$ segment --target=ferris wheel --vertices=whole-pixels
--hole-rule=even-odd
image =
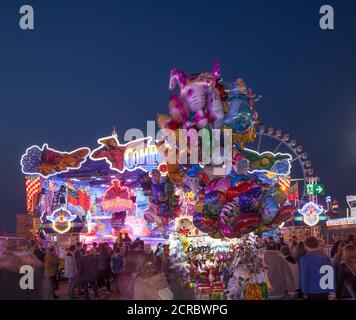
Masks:
[[[289,134],[283,132],[272,127],[260,126],[256,126],[256,139],[251,143],[247,147],[260,153],[268,151],[274,153],[287,153],[291,155],[292,159],[291,161],[290,182],[291,188],[294,184],[298,189],[298,201],[301,202],[305,196],[305,188],[307,183],[312,179],[318,179],[313,177],[314,173],[311,162],[308,158],[308,154],[303,150],[303,146],[298,144],[295,139],[291,139]]]

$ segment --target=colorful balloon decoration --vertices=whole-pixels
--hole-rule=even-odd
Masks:
[[[141,176],[141,186],[145,195],[149,197],[149,207],[145,210],[144,215],[145,220],[158,226],[161,236],[168,237],[168,229],[169,223],[175,218],[175,208],[179,198],[175,194],[174,185],[168,177],[162,176],[160,171],[156,169],[153,169],[150,174],[147,173]]]
[[[197,195],[193,217],[193,223],[196,228],[214,238],[234,238],[241,237],[251,232],[261,233],[265,231],[272,230],[291,217],[295,209],[287,200],[286,191],[279,186],[277,178],[273,179],[268,174],[287,176],[290,170],[289,155],[266,153],[260,154],[245,148],[245,144],[254,141],[256,133],[256,126],[259,122],[255,104],[260,100],[261,96],[254,94],[242,78],[238,78],[231,84],[225,84],[220,76],[221,71],[219,61],[215,60],[213,64],[213,71],[191,74],[175,69],[171,70],[168,88],[172,91],[178,88],[169,98],[169,115],[157,115],[157,121],[161,129],[169,129],[177,136],[173,137],[178,141],[180,129],[208,129],[211,150],[225,147],[221,139],[217,139],[211,133],[213,129],[229,129],[232,133],[232,169],[224,175],[214,175],[213,165],[209,164],[183,162],[179,156],[184,152],[188,154],[197,153],[201,162],[203,148],[208,147],[201,142],[193,140],[184,150],[177,145],[177,158],[166,158],[168,175],[168,180],[176,187],[187,192],[192,192]],[[164,216],[168,208],[162,207],[159,203],[160,186],[152,186],[152,193],[158,207],[158,216]],[[166,217],[172,217],[171,211]],[[152,183],[155,179],[153,174]]]

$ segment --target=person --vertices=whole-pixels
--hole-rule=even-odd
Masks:
[[[139,237],[137,237],[130,245],[130,249],[132,250],[136,250],[136,248],[140,245],[140,241],[141,241]]]
[[[141,251],[144,251],[145,244],[143,240],[139,240],[138,245],[138,246]]]
[[[93,242],[92,247],[90,251],[90,254],[94,255],[98,253],[98,246],[97,242]]]
[[[283,245],[280,249],[280,251],[281,253],[288,263],[293,275],[295,287],[298,292],[299,289],[299,270],[297,262],[295,258],[291,256],[291,254],[290,249],[288,245]]]
[[[260,235],[258,235],[257,238],[257,245],[258,249],[260,252],[264,252],[264,250],[266,247],[266,243],[262,236]]]
[[[78,268],[78,278],[84,289],[84,298],[85,300],[89,300],[89,284],[93,289],[95,298],[99,300],[98,290],[97,283],[96,285],[97,272],[93,256],[89,254],[83,249],[81,249],[80,254]]]
[[[335,239],[335,241],[330,252],[330,256],[332,260],[338,252],[339,246],[342,241],[343,241],[341,236],[338,235]]]
[[[124,268],[124,258],[119,247],[117,247],[113,255],[111,256],[110,263],[111,272],[112,272],[114,280],[114,296],[120,296],[120,281],[119,274],[123,272]]]
[[[41,249],[37,243],[33,240],[31,242],[32,247],[32,251],[37,258],[42,262],[44,262],[45,254]]]
[[[85,251],[86,253],[88,250],[88,245],[87,244],[83,244],[83,248]]]
[[[310,236],[305,239],[304,245],[305,244],[306,253],[300,257],[298,261],[299,265],[300,287],[302,294],[309,300],[328,300],[329,293],[334,291],[333,287],[328,287],[324,288],[320,285],[321,277],[326,275],[320,272],[322,267],[328,266],[333,269],[330,258],[327,256],[319,246],[319,242],[318,239],[312,236]]]
[[[298,263],[299,261],[299,260],[306,252],[305,246],[303,241],[299,241],[298,245],[297,246],[294,250],[294,254],[292,254],[293,257]],[[290,252],[292,253],[292,251]]]
[[[48,285],[48,294],[47,299],[52,300],[57,297],[55,294],[55,283],[58,270],[59,262],[57,256],[56,257],[54,247],[49,247],[44,262],[45,271],[45,275]]]
[[[284,246],[286,245],[286,244],[283,237],[280,237],[278,243],[278,249],[280,249]]]
[[[288,263],[277,250],[277,245],[273,242],[269,242],[265,251],[263,259],[268,269],[267,276],[270,282],[273,289],[270,293],[271,300],[285,300],[294,297],[296,294],[296,289],[294,278],[291,269],[288,264]]]
[[[144,247],[144,252],[148,257],[150,259],[156,264],[160,271],[162,270],[162,261],[161,257],[157,254],[154,253],[152,249],[150,244],[145,244]]]
[[[146,254],[141,250],[138,247],[134,250],[130,250],[125,253],[125,259],[124,257],[125,265],[123,275],[120,281],[121,289],[121,297],[123,293],[126,299],[133,299],[133,291],[131,287],[134,282],[135,278],[137,275],[140,267],[147,258]],[[125,247],[126,251],[128,248],[128,244]]]
[[[356,245],[356,242],[354,234],[348,234],[345,241],[349,244],[351,244]]]
[[[129,237],[128,233],[125,233],[124,237],[122,241],[124,244],[129,244],[129,246],[132,242],[131,238]]]
[[[335,272],[335,278],[337,278],[338,272],[342,262],[342,254],[343,250],[342,250],[345,245],[347,245],[347,242],[345,241],[340,241],[339,244],[337,252],[332,259],[332,264],[334,268]]]
[[[342,249],[342,262],[337,275],[336,282],[336,295],[337,299],[341,299],[343,297],[342,293],[346,291],[353,300],[356,300],[356,245],[350,244],[346,244]]]
[[[81,254],[82,245],[79,241],[78,243],[77,241],[76,246],[74,253],[74,258],[76,263],[77,269],[78,271],[79,269],[79,262]],[[83,295],[84,293],[84,291],[79,278],[78,279],[77,283],[78,287],[79,295]]]
[[[44,275],[43,262],[38,259],[38,257],[34,254],[32,245],[30,243],[26,244],[19,243],[13,240],[7,240],[5,243],[4,250],[0,256],[0,300],[42,300],[43,298],[47,299],[48,298],[43,296],[43,283]],[[23,289],[19,284],[19,280],[22,275],[18,273],[22,266],[31,266],[34,272],[33,281],[33,289]]]
[[[74,291],[77,281],[77,273],[78,275],[77,265],[74,257],[75,247],[74,245],[71,245],[68,250],[67,254],[65,258],[65,266],[64,275],[68,280],[68,299],[70,300],[74,300]]]
[[[120,231],[118,238],[117,237],[117,242],[118,244],[122,244],[123,242],[123,237],[121,232]]]
[[[83,245],[79,242],[76,243],[76,248],[74,252],[74,257],[78,268],[79,264],[79,261],[81,253],[82,246]]]
[[[113,255],[116,251],[116,250],[118,247],[118,243],[115,242],[113,245],[113,246],[110,250],[110,254]]]
[[[271,235],[268,239],[268,243],[275,243],[274,239]]]
[[[159,255],[161,250],[161,247],[162,243],[158,243],[155,251],[155,255]]]
[[[133,292],[133,296],[134,300],[172,300],[174,297],[167,280],[165,274],[161,272],[159,268],[150,257],[146,255],[139,268],[138,274],[136,276],[134,281]]]
[[[105,244],[104,245],[103,243],[99,245],[99,253],[96,259],[97,259],[98,281],[98,286],[100,290],[105,284],[107,290],[107,294],[111,293],[110,292],[110,254],[108,248]]]

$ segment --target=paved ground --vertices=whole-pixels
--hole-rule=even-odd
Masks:
[[[123,278],[121,282],[121,294],[119,297],[115,297],[114,292],[108,293],[107,292],[106,288],[99,289],[99,300],[126,300],[130,299],[130,297],[128,293],[129,289],[126,289],[130,287],[131,279],[129,278]],[[58,290],[56,290],[56,296],[57,294],[59,300],[67,300],[68,298],[67,292],[68,284],[67,286],[67,281],[60,281]],[[84,299],[83,295],[78,295],[79,290],[77,289],[76,288],[75,293],[77,297],[76,300],[84,300]],[[90,297],[91,301],[95,299],[92,289],[89,289]],[[113,286],[113,285],[111,285],[112,289],[113,292]]]

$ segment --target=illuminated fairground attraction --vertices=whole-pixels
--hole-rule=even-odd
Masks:
[[[248,88],[243,79],[239,78],[230,83],[222,81],[218,59],[213,62],[213,71],[191,74],[175,69],[171,70],[169,82],[170,95],[168,107],[169,115],[159,114],[156,119],[162,134],[157,140],[149,137],[124,143],[119,139],[115,129],[111,136],[98,139],[98,145],[92,149],[85,147],[69,152],[58,151],[47,145],[29,147],[21,159],[22,171],[26,177],[27,207],[31,220],[31,234],[47,244],[51,243],[64,248],[78,240],[84,243],[120,241],[120,235],[127,233],[131,238],[139,237],[149,243],[165,242],[165,253],[170,255],[171,269],[176,271],[188,288],[194,289],[197,297],[209,299],[266,299],[268,294],[265,271],[258,249],[258,235],[265,237],[275,236],[280,230],[281,225],[287,222],[300,220],[309,227],[323,220],[324,209],[318,203],[317,194],[323,186],[312,180],[312,170],[306,153],[288,135],[261,127],[255,106],[261,97]],[[227,163],[210,161],[216,153],[221,154],[222,150],[230,150]],[[187,131],[200,133],[189,137],[189,143],[183,144],[177,143]],[[268,138],[277,145],[267,145]],[[224,131],[224,135],[215,135],[216,131]],[[226,131],[231,140],[225,141]],[[168,149],[175,151],[173,158]],[[194,162],[192,155],[197,157]]]
[[[150,206],[153,192],[162,202],[156,204],[163,210],[165,203],[162,198],[165,194],[161,181],[166,174],[166,167],[155,145],[150,145],[150,139],[140,139],[124,145],[120,145],[115,129],[112,135],[98,140],[99,147],[92,151],[88,148],[82,148],[69,152],[61,152],[53,149],[46,145],[41,146],[33,146],[27,149],[21,160],[22,170],[26,175],[27,207],[28,213],[33,216],[32,234],[37,235],[45,241],[61,243],[65,245],[79,241],[86,243],[99,242],[115,242],[121,233],[127,233],[132,237],[140,237],[144,239],[151,239],[164,240],[171,225],[170,212],[157,216],[154,211],[146,212]],[[155,187],[150,188],[152,180],[158,183]],[[146,186],[146,181],[150,183]]]

